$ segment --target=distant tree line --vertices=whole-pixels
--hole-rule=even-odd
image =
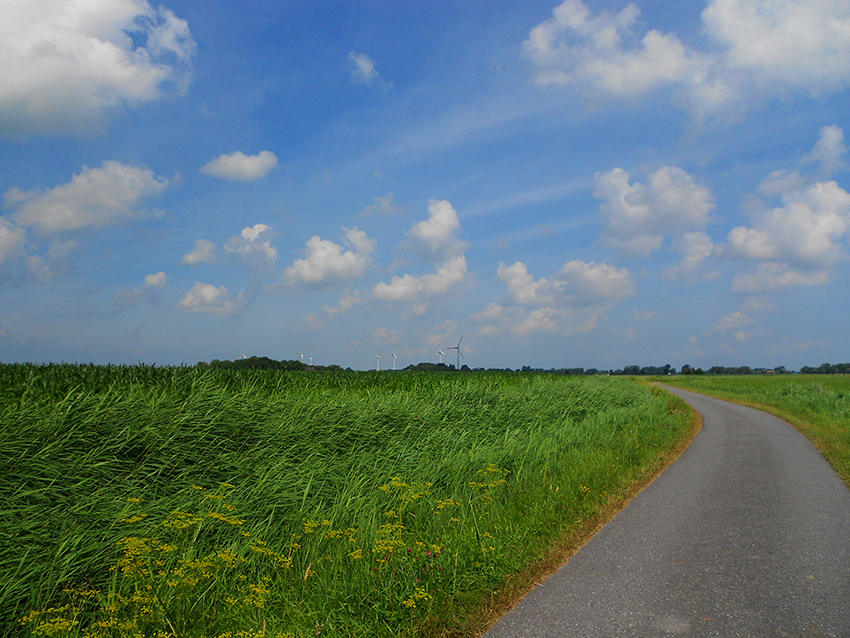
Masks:
[[[411,364],[404,368],[403,371],[414,371],[437,372],[452,372],[456,371],[456,366],[453,364],[426,362],[421,362],[418,364]],[[460,371],[465,372],[471,371],[471,369],[465,364],[461,366]]]
[[[265,356],[261,357],[254,356],[246,358],[239,358],[232,361],[214,359],[208,363],[202,362],[197,365],[200,367],[237,370],[249,369],[272,370],[297,371],[325,369],[341,369],[339,365],[321,366],[310,366],[298,360],[284,360],[278,361]]]
[[[850,374],[850,363],[842,363],[836,364],[823,363],[819,367],[815,368],[807,366],[802,367],[800,371],[801,374]]]
[[[648,366],[628,365],[621,369],[611,370],[578,367],[572,368],[553,368],[547,369],[524,366],[516,370],[509,368],[488,368],[478,367],[470,369],[467,365],[461,366],[460,372],[518,372],[529,373],[533,372],[566,375],[664,376],[677,374],[688,375],[743,375],[794,374],[784,366],[778,366],[772,369],[746,366],[729,367],[713,366],[706,370],[686,364],[678,371],[669,364],[662,366]],[[317,370],[342,370],[340,366],[334,364],[327,366],[309,366],[299,360],[283,360],[279,361],[266,357],[252,356],[231,361],[214,359],[210,363],[203,362],[197,363],[199,367],[219,368],[236,370],[253,369],[294,371]],[[804,366],[799,370],[800,374],[850,374],[850,363],[824,363],[817,367]],[[418,364],[408,366],[401,371],[439,372],[457,372],[454,364],[422,362]]]

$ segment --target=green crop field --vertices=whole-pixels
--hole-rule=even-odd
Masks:
[[[795,426],[814,443],[846,484],[850,487],[850,375],[772,375],[736,376],[688,375],[662,378],[665,383],[755,407],[773,413]]]
[[[580,540],[582,531],[659,470],[697,426],[686,404],[659,390],[624,379],[509,373],[434,374],[410,373],[234,371],[187,368],[4,365],[0,367],[0,631],[1,635],[250,638],[256,637],[468,635],[486,625],[504,591],[524,587],[522,577]]]

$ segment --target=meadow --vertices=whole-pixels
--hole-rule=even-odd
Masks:
[[[0,634],[10,636],[289,638],[311,636],[468,636],[486,626],[510,593],[530,586],[548,560],[553,565],[670,459],[699,425],[686,404],[659,389],[625,379],[520,373],[301,372],[67,365],[0,365]]]
[[[813,442],[846,484],[850,487],[850,375],[796,375],[749,375],[745,376],[681,375],[661,379],[666,383],[764,410],[782,418],[796,427]]]

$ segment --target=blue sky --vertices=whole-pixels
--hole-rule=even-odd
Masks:
[[[190,363],[255,355],[287,360],[312,351],[315,363],[367,369],[394,351],[400,366],[425,361],[463,337],[464,362],[473,367],[621,367],[631,365],[798,367],[849,360],[848,314],[850,187],[845,131],[850,130],[850,3],[846,0],[711,0],[707,3],[567,1],[563,2],[264,2],[214,3],[180,0],[3,0],[0,11],[0,362]]]

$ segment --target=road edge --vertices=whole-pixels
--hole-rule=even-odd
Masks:
[[[515,606],[535,588],[560,569],[606,525],[616,517],[633,500],[681,457],[702,430],[703,422],[702,415],[685,400],[670,392],[659,383],[650,383],[652,387],[664,392],[672,401],[681,403],[690,413],[691,423],[689,431],[676,445],[658,458],[645,474],[622,491],[612,496],[596,515],[583,523],[577,528],[569,531],[554,543],[542,560],[518,572],[473,615],[481,619],[479,626],[473,628],[471,634],[462,634],[452,631],[436,634],[440,638],[459,638],[465,635],[479,638],[492,628],[501,617]]]

